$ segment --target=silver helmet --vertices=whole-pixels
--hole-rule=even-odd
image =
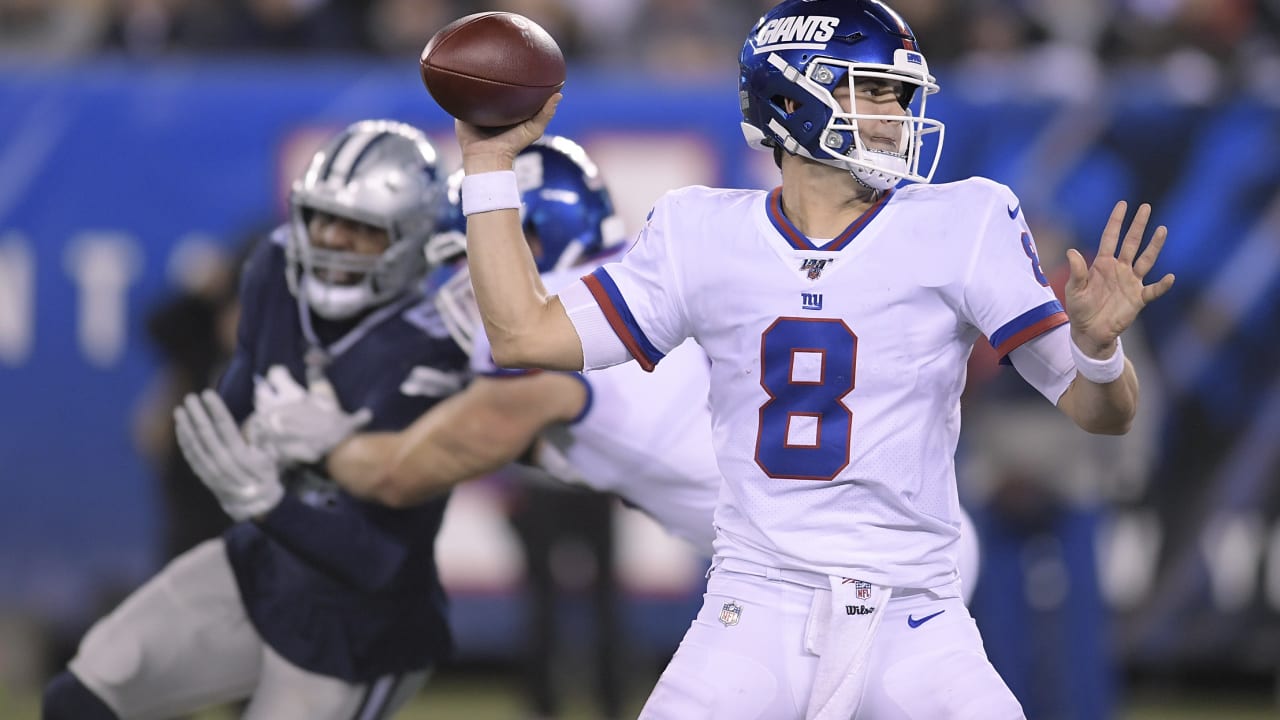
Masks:
[[[286,251],[289,288],[321,317],[337,320],[349,318],[419,288],[429,268],[423,250],[440,217],[445,196],[436,151],[422,131],[403,123],[387,120],[364,120],[350,125],[313,156],[306,173],[292,185],[291,199],[292,229]],[[321,212],[386,231],[389,245],[377,255],[323,248],[312,241],[308,226],[312,213]]]

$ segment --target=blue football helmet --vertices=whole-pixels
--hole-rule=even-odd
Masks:
[[[540,273],[569,267],[614,248],[625,240],[621,219],[616,216],[610,195],[597,168],[580,145],[562,136],[545,135],[516,155],[513,167],[521,197],[521,219],[524,232],[531,242],[537,269]],[[427,257],[438,263],[447,260],[465,248],[466,219],[461,208],[460,190],[463,173],[460,169],[447,179],[448,206],[438,232],[426,248]]]
[[[762,149],[777,149],[850,171],[861,183],[878,190],[890,189],[903,180],[928,183],[936,169],[943,142],[944,124],[926,116],[926,97],[939,89],[908,25],[896,12],[877,0],[785,0],[759,19],[746,41],[740,57],[740,99],[743,118],[742,129],[750,146]],[[903,84],[899,99],[905,114],[858,114],[856,106],[847,112],[833,97],[840,83],[847,83],[852,98],[858,80],[879,80]],[[891,120],[900,124],[896,150],[869,147],[859,132],[858,122]],[[922,164],[922,136],[937,132],[929,162]],[[786,100],[794,101],[789,113]]]
[[[436,230],[445,196],[436,151],[423,132],[406,124],[388,120],[365,120],[350,125],[316,153],[304,175],[293,185],[291,195],[292,227],[286,250],[289,288],[320,316],[335,320],[349,318],[418,289],[429,268],[423,248]],[[373,255],[323,248],[312,241],[308,227],[310,216],[318,211],[386,230],[389,243],[381,254]],[[334,277],[349,278],[341,282],[332,281]]]
[[[566,268],[619,247],[625,240],[623,224],[616,215],[611,197],[597,168],[580,145],[564,137],[545,135],[517,154],[513,165],[521,198],[521,216],[524,233],[530,241],[537,269],[539,273]],[[461,184],[464,173],[460,169],[448,177],[446,184],[448,202],[438,231],[426,245],[425,254],[431,264],[440,268],[429,279],[429,291],[454,337],[465,350],[472,347],[472,331],[481,324],[466,269],[460,269],[451,262],[466,250],[466,221],[461,205]]]

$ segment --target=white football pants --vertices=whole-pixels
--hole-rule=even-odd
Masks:
[[[210,705],[250,698],[245,720],[373,720],[389,717],[422,687],[429,673],[425,671],[381,678],[370,683],[354,684],[340,679],[307,672],[284,660],[262,641],[246,615],[222,541],[216,538],[182,554],[89,630],[68,668],[124,720],[160,720],[185,714]]]
[[[762,576],[718,569],[711,573],[703,606],[641,712],[640,720],[804,720],[818,664],[813,630],[830,605],[830,591],[818,587],[828,579],[808,573],[787,574],[793,581],[798,575],[812,576],[804,583]],[[864,688],[855,720],[1024,720],[1022,708],[987,659],[977,627],[960,597],[939,597],[927,591],[892,595],[885,606],[868,652]],[[854,606],[851,615],[860,614],[865,606]]]

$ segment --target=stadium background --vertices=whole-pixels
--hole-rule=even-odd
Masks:
[[[1233,706],[1274,717],[1280,650],[1280,58],[1277,54],[1276,2],[1081,2],[1070,11],[1035,2],[969,2],[963,32],[941,33],[951,19],[938,3],[898,2],[909,20],[921,14],[933,28],[914,23],[944,88],[929,105],[948,127],[938,182],[982,174],[1014,187],[1039,238],[1090,249],[1115,198],[1151,202],[1172,238],[1155,272],[1177,273],[1175,292],[1142,315],[1150,362],[1143,388],[1160,412],[1143,427],[1151,441],[1131,476],[1099,497],[1097,581],[1107,606],[1097,617],[1116,667],[1122,705],[1137,717],[1226,717]],[[131,436],[134,414],[158,363],[142,337],[143,314],[190,275],[191,266],[284,217],[288,183],[321,139],[356,118],[391,117],[419,124],[435,138],[450,165],[456,152],[449,119],[433,105],[417,78],[414,51],[435,27],[477,7],[429,1],[407,9],[399,43],[372,44],[376,15],[407,3],[296,3],[315,32],[194,40],[180,33],[183,5],[211,12],[209,3],[155,4],[174,13],[168,34],[136,38],[138,3],[5,3],[0,7],[0,356],[0,717],[28,717],[31,693],[88,623],[157,568],[155,483]],[[565,100],[551,130],[580,140],[597,160],[631,229],[662,191],[690,183],[771,187],[777,176],[767,155],[745,151],[739,134],[733,63],[752,3],[584,2],[502,4],[540,20],[564,42],[572,60]],[[461,647],[456,661],[423,697],[510,718],[511,667],[521,615],[519,554],[500,514],[501,483],[480,483],[457,493],[439,551]],[[705,563],[639,516],[619,508],[620,564],[633,693],[641,698],[695,610]],[[90,40],[69,40],[37,22],[42,10],[76,8],[99,22]],[[344,39],[326,13],[366,11],[359,35]]]

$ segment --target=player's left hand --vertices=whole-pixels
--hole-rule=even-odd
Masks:
[[[283,498],[284,492],[274,459],[264,451],[246,443],[234,419],[220,397],[210,389],[198,394],[188,394],[174,412],[177,441],[190,466],[217,498],[226,513],[238,522],[262,515],[274,508]]]
[[[366,407],[350,414],[344,411],[331,384],[322,377],[311,380],[307,388],[295,381],[285,366],[273,366],[255,387],[255,410],[246,423],[246,434],[250,443],[271,455],[280,466],[319,462],[336,446],[370,421],[372,415]]]
[[[1090,266],[1078,251],[1072,249],[1066,254],[1071,271],[1065,293],[1066,310],[1070,320],[1072,339],[1086,355],[1100,359],[1108,357],[1114,352],[1116,340],[1131,324],[1144,307],[1163,295],[1174,285],[1174,275],[1167,274],[1154,284],[1144,285],[1144,278],[1154,265],[1167,238],[1167,227],[1156,227],[1147,246],[1139,252],[1151,212],[1150,204],[1141,204],[1120,243],[1128,203],[1120,201],[1115,206],[1105,227],[1094,262]]]

